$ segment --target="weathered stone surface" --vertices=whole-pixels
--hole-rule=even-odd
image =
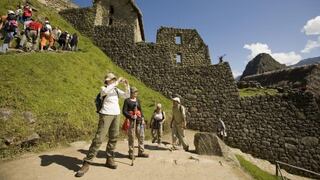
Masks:
[[[17,137],[10,136],[6,136],[2,139],[4,139],[4,143],[8,146],[12,145],[13,143],[14,145],[14,142],[16,138]]]
[[[19,143],[19,145],[20,143],[22,147],[27,147],[32,146],[36,144],[40,138],[40,137],[38,133],[34,133],[30,135],[26,138],[26,139]]]
[[[194,137],[194,143],[196,151],[197,154],[202,155],[214,155],[221,156],[223,155],[222,152],[220,145],[218,141],[218,137],[215,134],[211,133],[196,133]]]
[[[32,112],[26,111],[28,112],[24,112],[23,114],[24,118],[28,123],[32,124],[36,122],[36,118],[34,116]]]
[[[317,146],[319,143],[319,139],[316,137],[303,137],[301,140],[302,144],[304,144],[306,146]]]
[[[196,149],[196,153],[202,155],[211,155],[222,156],[228,161],[234,165],[239,167],[239,163],[237,159],[230,149],[223,141],[219,139],[217,135],[213,133],[208,133],[202,132],[200,133],[196,133],[194,137],[194,144]]]
[[[13,111],[9,109],[4,108],[0,108],[0,119],[4,120],[5,121],[6,121],[11,118],[11,117],[13,113]]]
[[[312,65],[303,66],[297,67],[293,67],[274,71],[260,74],[247,76],[241,79],[241,80],[246,82],[253,81],[259,82],[263,87],[277,87],[277,88],[281,87],[284,89],[297,89],[303,91],[307,90],[311,92],[319,97],[320,95],[320,78],[318,78],[320,74],[320,64],[314,64]]]

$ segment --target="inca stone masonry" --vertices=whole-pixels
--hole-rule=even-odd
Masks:
[[[71,9],[59,13],[83,34],[91,38],[96,45],[102,50],[119,66],[142,81],[148,86],[170,98],[175,95],[180,95],[183,103],[187,108],[188,127],[197,130],[215,132],[215,125],[219,117],[225,121],[228,131],[227,143],[244,151],[273,162],[278,160],[319,172],[320,168],[320,116],[319,105],[312,93],[287,93],[275,96],[261,96],[246,98],[240,98],[229,64],[225,62],[213,65],[212,66],[208,48],[196,30],[162,27],[157,32],[156,44],[145,42],[143,21],[141,12],[133,0],[95,0],[93,8]]]

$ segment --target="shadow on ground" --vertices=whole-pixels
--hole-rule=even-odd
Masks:
[[[77,172],[80,168],[79,164],[80,165],[82,164],[82,160],[78,159],[78,158],[61,155],[43,155],[39,156],[41,159],[41,166],[48,166],[54,163],[65,167],[66,168],[75,172]]]
[[[145,145],[145,149],[152,150],[165,150],[163,151],[168,150],[170,149],[156,145]]]
[[[104,151],[99,150],[97,154],[96,158],[106,158],[107,156],[106,152]],[[115,152],[115,158],[128,158],[128,155],[117,152]],[[86,155],[88,152],[88,150],[80,149],[78,151],[83,154]]]

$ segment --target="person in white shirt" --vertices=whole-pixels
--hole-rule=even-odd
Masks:
[[[159,103],[158,102],[156,109],[155,109],[151,118],[150,125],[152,136],[153,138],[152,143],[153,143],[157,142],[160,146],[161,143],[161,139],[163,134],[163,126],[165,119],[165,113],[162,109],[162,105]]]
[[[108,73],[105,79],[106,86],[101,88],[100,97],[103,101],[101,109],[99,112],[99,122],[97,131],[87,154],[83,161],[84,161],[81,169],[77,172],[76,177],[80,177],[84,175],[89,169],[89,163],[93,161],[102,143],[105,139],[107,135],[109,139],[106,150],[107,156],[106,166],[112,169],[118,168],[114,161],[114,152],[116,145],[119,132],[119,126],[120,120],[119,122],[120,112],[119,101],[119,97],[126,98],[130,97],[130,88],[127,80],[126,80],[121,77],[117,79],[113,73]],[[117,88],[119,83],[123,83],[126,88],[125,92]]]

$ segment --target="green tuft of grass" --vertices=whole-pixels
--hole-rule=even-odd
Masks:
[[[263,95],[261,96],[268,95],[273,95],[271,96],[278,94],[278,91],[276,89],[264,88],[242,88],[244,89],[239,89],[240,98],[241,97],[245,97],[256,96]]]
[[[124,71],[113,63],[109,57],[108,57],[87,38],[80,35],[79,47],[81,50],[77,52],[55,52],[33,53],[12,53],[0,56],[0,108],[8,109],[13,112],[11,118],[3,123],[0,118],[0,159],[9,158],[27,151],[36,151],[54,147],[61,144],[84,139],[88,140],[92,138],[96,130],[98,122],[98,116],[95,110],[94,100],[103,83],[104,75],[108,72],[114,72],[117,76],[121,76],[127,79],[132,86],[136,86],[139,90],[139,95],[146,120],[149,121],[157,103],[162,103],[164,109],[168,115],[167,122],[168,123],[171,116],[172,105],[171,101],[159,93],[149,88],[137,79]],[[39,11],[33,15],[39,19],[49,18],[53,26],[58,26],[63,30],[67,30],[71,33],[78,32],[69,24],[54,10],[44,6],[35,0],[31,0],[32,5]],[[5,147],[3,137],[15,137],[16,142],[22,141],[34,132],[38,133],[41,138],[39,144],[33,147],[22,148],[19,146],[13,146]],[[8,9],[15,9],[15,6],[23,0],[0,0],[0,14],[5,14]],[[31,112],[36,119],[36,123],[31,125],[24,120],[23,113],[27,111]],[[147,130],[146,138],[150,138],[150,131]],[[122,107],[123,101],[119,106]],[[168,124],[164,125],[168,128]],[[124,118],[122,115],[122,122]]]
[[[267,172],[262,170],[257,166],[248,161],[240,155],[236,154],[236,156],[241,165],[254,179],[259,180],[279,180],[280,178]]]

